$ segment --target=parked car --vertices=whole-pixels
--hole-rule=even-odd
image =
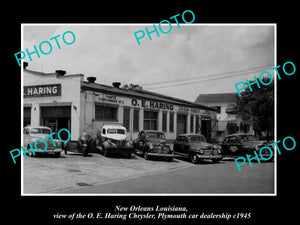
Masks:
[[[133,144],[131,141],[126,140],[126,128],[123,126],[119,124],[104,124],[101,130],[100,135],[97,135],[97,139],[95,143],[96,144],[96,148],[106,157],[109,155],[116,154],[124,154],[129,158],[131,158],[131,154],[134,153],[134,149]]]
[[[152,130],[144,130],[139,132],[137,139],[134,141],[134,145],[136,149],[140,154],[141,152],[146,160],[147,160],[151,157],[163,157],[170,161],[172,161],[172,160],[174,156],[173,148],[173,144],[171,143],[166,143],[165,133]]]
[[[174,148],[175,154],[180,156],[187,157],[189,158],[191,162],[196,164],[200,161],[198,160],[208,159],[212,160],[214,162],[219,162],[223,157],[221,154],[221,146],[217,145],[210,144],[206,142],[206,138],[203,135],[199,134],[180,134],[176,139],[174,143]]]
[[[250,156],[254,156],[254,151],[256,151],[258,156],[259,155],[259,151],[261,147],[266,146],[268,146],[268,142],[264,140],[261,140],[257,137],[251,134],[243,133],[239,133],[241,134],[234,134],[226,136],[221,144],[222,150],[222,154],[225,156],[232,156],[230,157],[239,156],[244,156],[247,154]],[[271,153],[266,149],[262,149],[261,155],[265,158],[269,158]]]
[[[64,149],[64,153],[67,154],[70,152],[82,154],[84,157],[88,156],[88,153],[91,152],[92,149],[95,145],[95,139],[92,138],[90,133],[86,132],[83,132],[81,136],[77,139],[79,140],[71,140],[65,144]]]
[[[48,135],[52,133],[52,132],[51,128],[43,126],[26,126],[23,130],[24,139],[23,140],[23,147],[29,149],[31,143],[34,153],[32,151],[28,151],[27,154],[31,157],[38,154],[50,153],[55,155],[56,157],[60,156],[62,149],[61,147],[62,145],[59,139],[53,139],[54,143],[55,141],[55,147],[52,141],[50,136],[46,137]],[[47,143],[47,147],[45,151],[43,151],[46,147],[44,142],[42,141],[38,141],[35,146],[41,151],[37,151],[34,144],[36,140],[41,138],[45,139]]]

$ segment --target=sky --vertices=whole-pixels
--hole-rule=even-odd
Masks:
[[[69,74],[84,74],[84,79],[90,76],[97,77],[96,83],[109,85],[118,80],[122,85],[131,83],[141,85],[143,89],[194,102],[199,94],[236,92],[234,84],[257,76],[264,71],[269,71],[274,65],[274,47],[275,43],[274,28],[273,24],[256,24],[252,25],[246,24],[181,24],[179,29],[173,22],[171,30],[168,34],[161,33],[156,24],[160,37],[155,32],[151,34],[152,40],[145,34],[138,45],[134,33],[140,30],[145,31],[145,26],[150,31],[154,29],[152,24],[100,24],[96,25],[90,24],[55,24],[51,25],[35,24],[23,24],[23,39],[22,52],[27,48],[29,52],[34,51],[34,44],[37,48],[42,41],[49,41],[52,45],[52,52],[47,55],[40,54],[40,59],[33,53],[31,62],[27,55],[24,61],[29,63],[27,69],[47,73],[55,72],[55,70],[64,70]],[[77,39],[72,45],[66,45],[62,40],[62,35],[67,31],[72,31]],[[57,48],[55,41],[49,39],[60,34],[58,40],[62,49]],[[167,31],[170,27],[162,25],[162,30]],[[66,34],[66,40],[71,42],[71,36]],[[47,51],[46,43],[42,50]]]

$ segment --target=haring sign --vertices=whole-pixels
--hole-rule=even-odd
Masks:
[[[56,96],[61,96],[61,84],[50,84],[46,85],[42,85],[28,86],[24,86],[23,91],[23,95],[25,98],[28,97],[37,97]]]
[[[174,108],[175,107],[171,104],[164,103],[160,102],[151,101],[143,100],[132,99],[131,104],[132,102],[132,106],[136,106],[145,108],[160,109],[164,109],[172,111]]]

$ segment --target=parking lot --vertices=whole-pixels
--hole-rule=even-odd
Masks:
[[[184,193],[258,193],[272,193],[274,180],[273,162],[259,164],[255,162],[253,167],[245,166],[243,171],[239,172],[236,167],[234,160],[227,159],[215,164],[210,161],[206,161],[196,165],[182,158],[176,158],[171,162],[164,160],[146,160],[139,156],[133,155],[131,159],[122,156],[106,157],[96,153],[92,153],[87,157],[82,157],[81,154],[70,153],[66,155],[64,153],[58,158],[48,155],[23,159],[23,194],[53,194],[76,193],[121,193],[124,191],[127,193],[165,193],[169,192]],[[138,191],[127,183],[133,184],[138,181],[140,185]],[[161,190],[155,182],[160,182],[163,187]],[[102,190],[100,187],[108,187]],[[115,186],[106,186],[116,184]],[[168,185],[168,189],[164,188]]]
[[[40,155],[42,156],[24,159],[24,193],[47,193],[62,192],[79,187],[104,183],[110,182],[137,176],[144,174],[148,174],[180,168],[188,167],[194,165],[189,162],[175,159],[171,162],[162,159],[160,160],[145,160],[141,157],[134,155],[133,154],[131,160],[121,156],[104,157],[103,155],[95,153],[90,153],[88,157],[84,157],[80,154],[70,153],[66,155],[62,154],[58,159],[51,155]]]

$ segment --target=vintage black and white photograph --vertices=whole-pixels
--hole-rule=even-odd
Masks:
[[[206,24],[192,23],[191,12],[186,12],[185,22],[178,16],[179,24],[171,20],[162,23],[128,24],[40,24],[22,23],[22,50],[16,56],[16,65],[20,64],[22,76],[21,92],[22,114],[22,145],[27,155],[22,156],[21,195],[202,195],[255,195],[276,196],[276,152],[274,144],[276,136],[276,85],[279,80],[276,69],[276,23]],[[282,76],[293,72],[293,64],[283,62],[278,70]],[[286,140],[287,146],[291,148],[291,140]]]

